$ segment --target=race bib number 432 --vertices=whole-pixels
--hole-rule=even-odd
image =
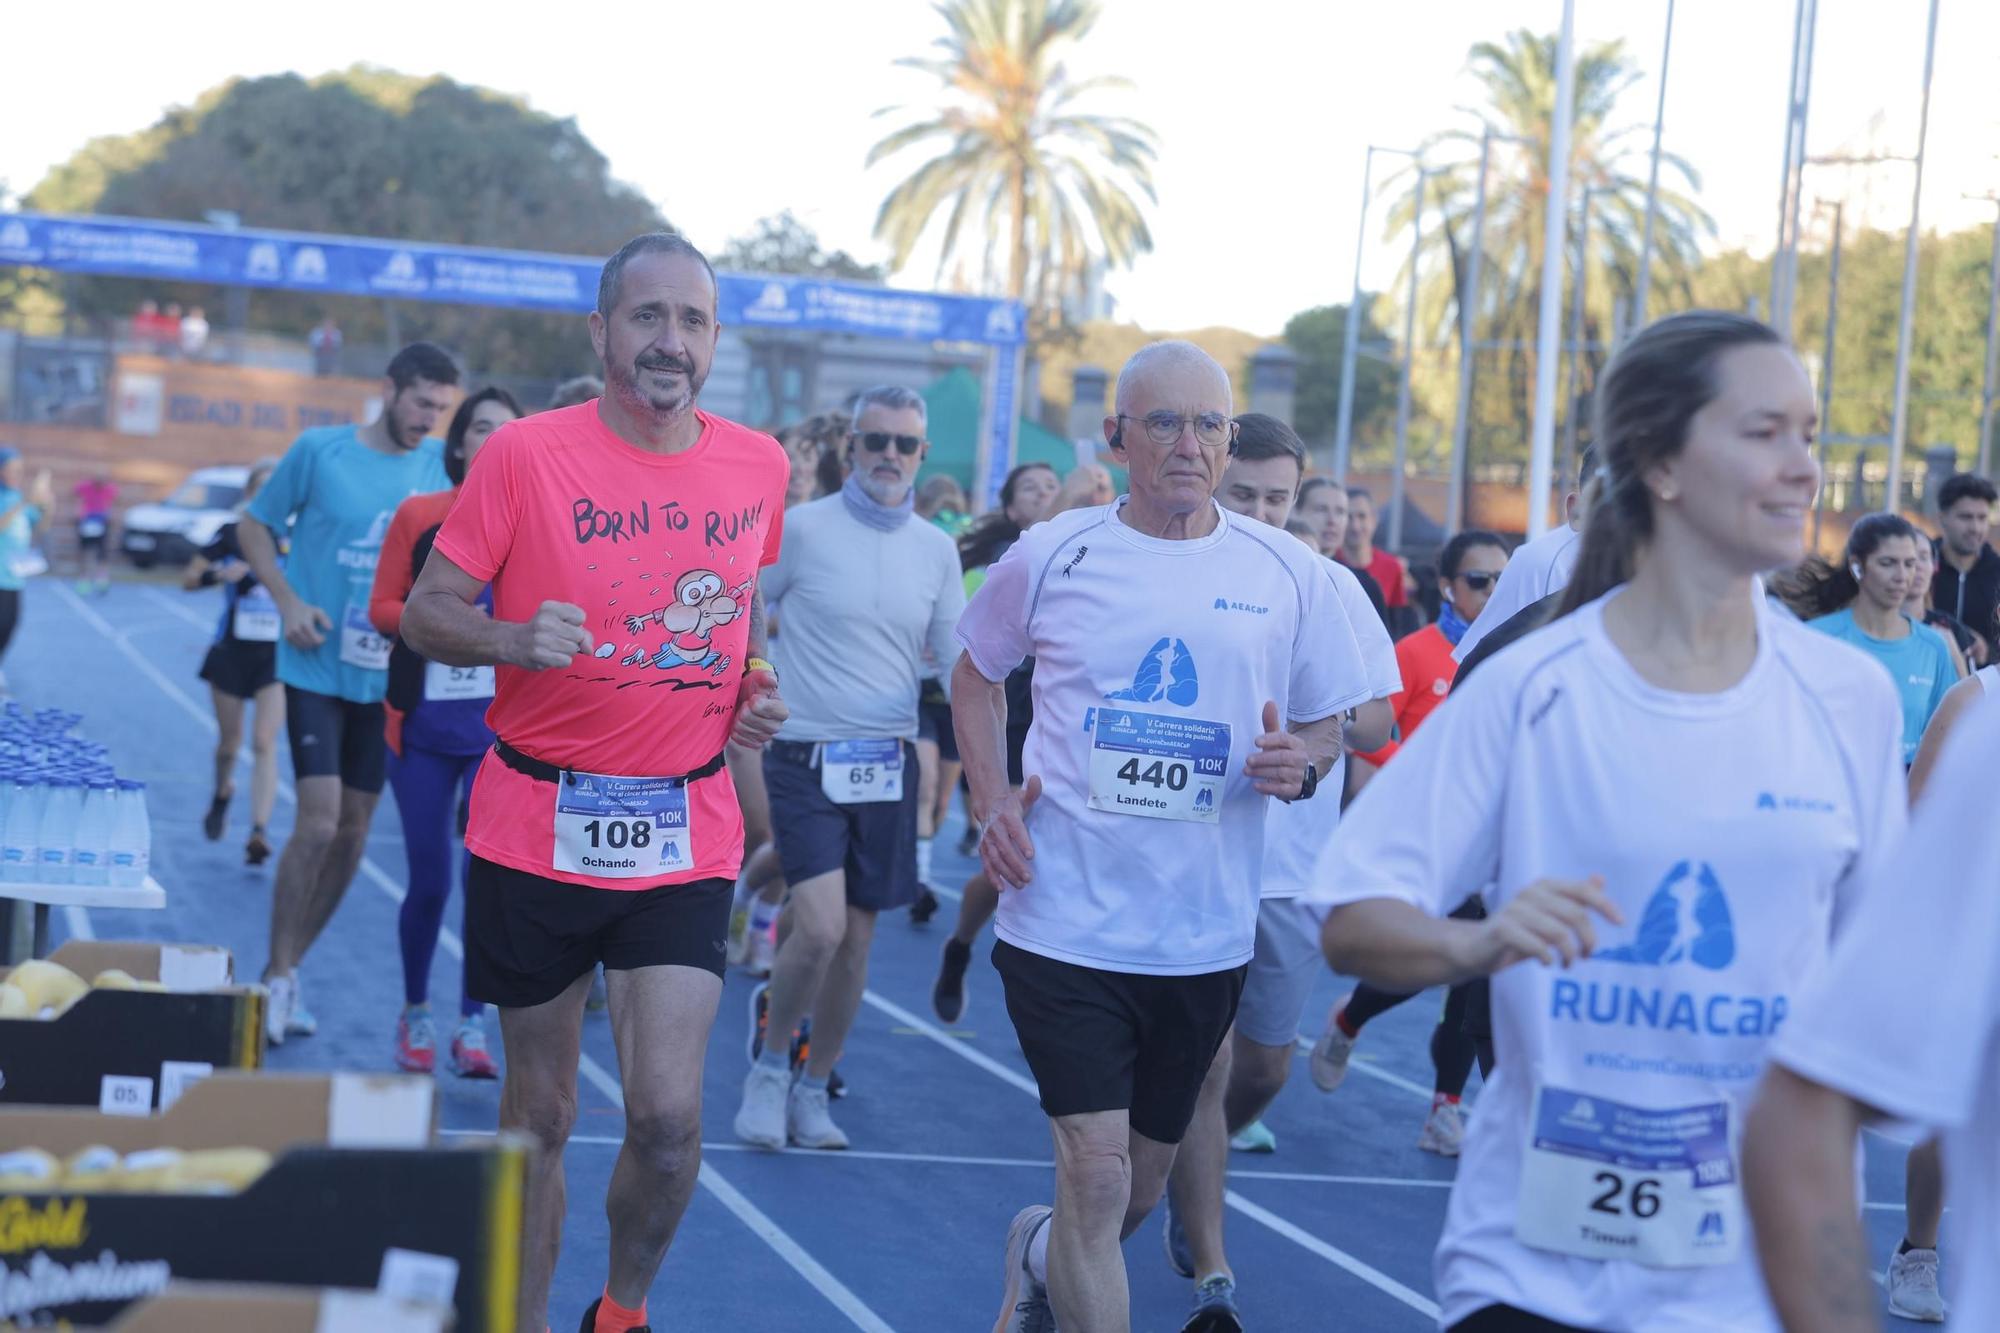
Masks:
[[[554,870],[600,878],[647,878],[689,869],[693,864],[690,811],[686,782],[683,778],[620,777],[571,771],[555,784]]]
[[[1731,1262],[1739,1255],[1744,1225],[1739,1178],[1731,1140],[1731,1106],[1725,1099],[1660,1110],[1635,1106],[1576,1091],[1546,1086],[1539,1088],[1522,1170],[1515,1236],[1535,1248],[1601,1260],[1622,1260],[1660,1268],[1686,1268]]]
[[[1143,817],[1217,823],[1229,768],[1231,731],[1228,724],[1100,706],[1096,711],[1090,754],[1089,806],[1094,809]]]

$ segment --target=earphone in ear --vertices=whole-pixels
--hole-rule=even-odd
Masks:
[[[1114,448],[1122,448],[1122,434],[1123,430],[1122,419],[1114,427],[1114,433],[1110,441],[1110,446]]]
[[[1849,567],[1852,576],[1857,583],[1862,580],[1862,565],[1858,562],[1851,562]]]

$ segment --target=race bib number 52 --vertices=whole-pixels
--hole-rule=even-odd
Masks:
[[[1539,1089],[1523,1164],[1515,1233],[1520,1242],[1537,1248],[1599,1260],[1623,1260],[1660,1268],[1685,1268],[1730,1262],[1739,1255],[1744,1226],[1739,1177],[1731,1140],[1731,1104],[1724,1099],[1665,1109],[1635,1106],[1576,1091],[1546,1086]]]

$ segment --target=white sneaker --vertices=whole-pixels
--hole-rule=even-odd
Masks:
[[[308,1037],[317,1034],[317,1019],[307,1008],[304,1000],[302,979],[296,970],[290,974],[291,996],[286,1021],[286,1035]]]
[[[1446,1101],[1439,1101],[1434,1104],[1423,1127],[1418,1145],[1421,1150],[1447,1157],[1457,1157],[1461,1151],[1465,1130],[1463,1114],[1459,1104]]]
[[[266,979],[265,1028],[267,1042],[273,1046],[282,1045],[288,1032],[291,1012],[295,996],[295,984],[291,976],[279,975]]]
[[[1329,1012],[1324,1032],[1310,1053],[1309,1066],[1313,1082],[1322,1092],[1331,1093],[1340,1086],[1345,1077],[1356,1039],[1347,1035],[1340,1027],[1337,1020],[1353,997],[1352,993]]]
[[[1914,1249],[1892,1256],[1887,1273],[1888,1309],[1891,1314],[1903,1319],[1917,1322],[1944,1323],[1947,1311],[1939,1289],[1939,1255],[1936,1249]]]
[[[772,972],[777,948],[774,931],[750,931],[748,935],[743,967],[746,972],[755,977],[768,978]]]
[[[1045,1284],[1035,1279],[1027,1260],[1034,1236],[1052,1218],[1052,1209],[1044,1204],[1022,1209],[1010,1225],[1005,1254],[1003,1300],[993,1333],[1057,1333]]]
[[[788,1069],[773,1069],[757,1064],[752,1067],[745,1081],[742,1103],[734,1122],[734,1130],[738,1138],[753,1145],[774,1150],[785,1148],[787,1139],[788,1099],[791,1077]]]
[[[791,1085],[787,1110],[787,1124],[790,1142],[800,1147],[819,1150],[843,1150],[849,1147],[849,1137],[832,1121],[829,1111],[829,1094],[826,1088],[809,1088],[802,1080]]]

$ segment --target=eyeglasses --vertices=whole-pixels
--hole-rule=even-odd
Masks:
[[[1188,426],[1192,425],[1197,442],[1206,447],[1222,447],[1234,438],[1236,427],[1234,419],[1222,413],[1183,414],[1161,411],[1148,414],[1143,419],[1120,414],[1117,421],[1142,420],[1148,438],[1157,445],[1172,446],[1179,442]]]
[[[1498,573],[1482,572],[1460,574],[1455,576],[1467,585],[1472,591],[1484,591],[1494,584],[1499,576]]]
[[[905,457],[915,456],[923,446],[924,440],[922,436],[882,432],[850,433],[849,440],[858,442],[865,451],[872,453],[885,453],[893,443],[897,452]]]

